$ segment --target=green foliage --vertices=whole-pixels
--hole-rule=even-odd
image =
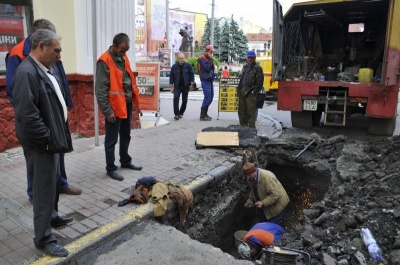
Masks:
[[[220,61],[232,63],[233,62],[241,62],[246,61],[246,54],[248,50],[248,41],[242,30],[239,28],[238,24],[234,19],[232,15],[230,20],[226,19],[223,25],[214,31],[217,32],[218,30],[218,34],[214,33],[214,43],[216,43],[218,47],[215,52],[215,56],[219,58]]]
[[[189,58],[185,61],[191,64],[193,68],[194,72],[194,73],[198,75],[199,74],[197,66],[197,63],[198,57],[194,56],[194,57]],[[220,63],[218,59],[217,58],[213,58],[214,64],[215,66],[216,64],[217,69],[219,69]]]
[[[201,40],[201,45],[200,47],[202,51],[204,51],[206,46],[210,44],[210,38],[211,34],[210,29],[211,25],[210,23],[210,19],[208,19],[204,28],[204,31]]]

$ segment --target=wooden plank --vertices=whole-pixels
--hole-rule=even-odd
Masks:
[[[206,146],[239,146],[239,137],[238,132],[200,132],[198,133],[197,134],[197,139],[196,143],[197,145]]]

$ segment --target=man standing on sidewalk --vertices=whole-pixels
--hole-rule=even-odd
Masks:
[[[16,134],[23,148],[28,173],[33,177],[33,189],[35,193],[33,200],[34,230],[35,235],[34,242],[35,247],[48,255],[64,257],[68,255],[68,251],[57,243],[55,236],[51,233],[51,227],[65,224],[72,221],[72,217],[62,217],[58,215],[58,210],[60,167],[60,154],[73,151],[72,140],[67,120],[68,116],[67,107],[59,85],[56,79],[50,71],[52,66],[60,57],[61,50],[60,39],[52,30],[39,29],[29,37],[32,49],[28,57],[21,64],[16,71],[13,86],[13,92]]]
[[[9,101],[13,104],[13,91],[12,86],[16,69],[29,54],[31,49],[30,35],[27,38],[12,48],[6,57],[6,90]],[[59,84],[67,106],[70,111],[73,107],[72,99],[64,68],[61,60],[57,60],[54,64],[51,69]],[[83,192],[81,190],[68,184],[64,160],[64,154],[60,154],[60,168],[61,172],[60,185],[60,193],[64,193],[70,195],[79,195]],[[47,29],[56,32],[55,26],[47,19],[38,19],[33,22],[31,29],[31,35],[38,29]],[[33,182],[32,177],[27,172],[27,192],[30,202],[32,202],[33,196],[32,184]]]
[[[247,51],[247,64],[243,68],[242,73],[237,89],[237,94],[239,101],[238,113],[240,125],[255,128],[256,116],[256,98],[258,91],[262,88],[264,80],[264,76],[262,68],[256,64],[256,55],[254,51]]]
[[[173,65],[170,72],[169,85],[170,83],[170,92],[174,94],[173,105],[175,117],[173,118],[178,121],[183,115],[186,109],[188,99],[189,89],[192,90],[194,82],[194,74],[192,66],[188,63],[184,61],[185,57],[183,53],[178,53],[178,62]],[[182,104],[179,109],[179,98],[182,93]]]
[[[117,166],[114,164],[115,160],[115,146],[119,138],[120,146],[119,150],[121,167],[128,168],[134,170],[141,170],[142,166],[132,163],[132,159],[128,152],[131,136],[130,137],[131,129],[132,114],[133,108],[139,111],[139,93],[136,84],[136,80],[131,68],[129,60],[126,54],[130,47],[130,40],[126,33],[119,33],[114,37],[112,46],[104,53],[99,57],[96,67],[96,75],[95,90],[98,103],[100,109],[106,118],[105,123],[105,140],[104,144],[106,157],[106,165],[107,175],[116,180],[122,181],[124,178],[119,172]]]
[[[201,108],[200,121],[209,121],[212,119],[208,114],[208,109],[213,100],[214,94],[213,82],[214,78],[214,69],[213,54],[215,50],[212,45],[207,45],[205,51],[198,59],[198,69],[200,77],[204,98]]]

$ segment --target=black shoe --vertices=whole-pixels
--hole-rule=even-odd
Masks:
[[[52,242],[47,244],[42,247],[35,247],[42,252],[43,252],[48,255],[62,257],[66,257],[69,253],[63,246],[59,245],[54,242]]]
[[[181,118],[183,118],[183,114],[179,114],[178,116],[179,120]]]
[[[65,225],[73,220],[73,217],[67,216],[57,216],[57,217],[51,220],[50,223],[52,227],[56,227]]]
[[[130,164],[121,165],[121,167],[126,168],[128,168],[134,170],[142,170],[142,166],[133,164],[134,163],[128,163]]]
[[[117,180],[122,181],[124,180],[124,177],[120,174],[118,170],[113,170],[115,171],[108,171],[107,174],[108,175],[112,178]]]
[[[175,115],[174,118],[175,120],[179,120],[179,116],[177,115]]]
[[[202,116],[201,118],[200,116],[200,121],[211,121],[211,118],[206,116]]]

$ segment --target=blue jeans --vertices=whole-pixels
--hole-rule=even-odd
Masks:
[[[174,95],[173,102],[174,114],[177,115],[183,115],[186,109],[187,105],[189,89],[188,87],[177,87],[179,88],[174,88]],[[180,109],[179,106],[179,102],[180,96],[182,93],[182,103]]]
[[[64,154],[60,154],[60,171],[61,175],[60,180],[60,190],[62,190],[66,189],[69,185],[67,181],[67,177],[65,167]],[[33,184],[33,178],[29,173],[27,169],[27,193],[29,197],[32,197],[33,195],[33,188],[32,190]]]
[[[115,146],[118,140],[118,133],[120,138],[119,142],[120,146],[119,150],[120,160],[121,165],[126,165],[131,163],[132,159],[128,154],[128,150],[131,138],[130,134],[131,132],[132,110],[132,101],[127,104],[127,118],[125,119],[117,118],[115,123],[108,122],[106,118],[105,123],[105,141],[104,143],[106,159],[106,168],[107,172],[113,171],[117,170],[117,166],[114,164],[115,160]]]
[[[204,98],[201,109],[202,108],[205,109],[207,109],[212,102],[213,101],[214,93],[213,85],[213,81],[205,80],[201,80],[202,90],[203,90]]]
[[[258,222],[268,222],[276,224],[281,225],[282,220],[284,212],[284,210],[279,213],[279,214],[274,217],[270,218],[272,219],[267,219],[262,209],[257,209],[258,215]]]

